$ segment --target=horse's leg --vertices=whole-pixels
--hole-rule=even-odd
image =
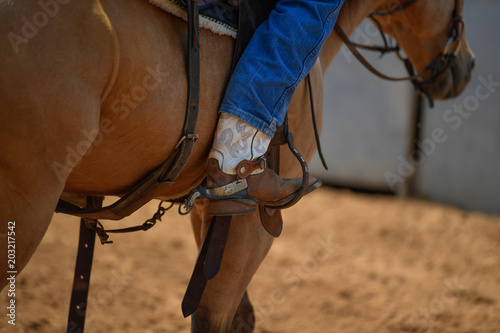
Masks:
[[[0,200],[1,204],[0,215],[0,242],[2,246],[0,264],[1,277],[0,287],[5,286],[7,271],[15,271],[19,274],[35,251],[49,224],[58,199],[64,188],[65,181],[73,163],[77,163],[90,146],[90,142],[82,136],[80,130],[90,130],[98,125],[99,99],[92,109],[78,109],[83,105],[91,106],[85,102],[76,107],[74,102],[64,105],[61,110],[54,110],[51,102],[47,99],[40,108],[34,107],[29,110],[19,110],[14,105],[10,105],[11,119],[2,134],[1,141],[5,143],[0,146]],[[6,243],[9,243],[10,257],[16,261],[7,261],[8,256]],[[21,136],[13,132],[21,129],[26,134]],[[20,115],[24,112],[30,115],[25,118]],[[69,115],[62,115],[63,110]],[[69,120],[71,114],[74,118]],[[39,100],[44,98],[39,96]]]
[[[0,290],[7,284],[6,276],[17,275],[7,271],[15,271],[18,275],[25,266],[37,248],[49,224],[59,196],[63,190],[64,184],[45,159],[52,160],[64,160],[65,154],[52,154],[48,156],[43,153],[49,148],[45,147],[39,151],[26,152],[29,147],[28,143],[17,142],[16,146],[19,150],[16,158],[28,165],[19,165],[11,164],[15,169],[1,170],[0,175],[2,182],[0,189],[0,201],[2,205],[0,212],[0,242],[2,246],[0,264]],[[42,131],[47,130],[43,127]]]
[[[99,100],[88,96],[86,102],[65,104],[61,110],[54,110],[49,100],[42,104],[48,109],[36,108],[20,111],[14,107],[10,109],[15,116],[10,123],[13,130],[1,131],[1,141],[7,143],[0,146],[0,203],[0,242],[2,246],[0,264],[0,288],[4,287],[7,282],[5,274],[9,271],[21,272],[37,248],[49,224],[59,197],[64,189],[66,179],[74,163],[78,163],[90,147],[91,141],[83,136],[82,131],[90,131],[98,127],[99,107]],[[7,261],[7,243],[12,245],[8,249],[15,250],[15,262]],[[13,132],[21,127],[25,135],[12,140]],[[19,114],[24,111],[29,113],[32,119],[28,118],[21,120]],[[61,114],[64,109],[67,115]]]
[[[257,213],[233,216],[221,268],[216,277],[208,282],[198,310],[192,316],[192,332],[226,332],[230,330],[237,332],[249,332],[253,331],[254,317],[252,307],[246,293],[246,289],[251,279],[271,247],[274,238],[267,233],[262,226]],[[211,218],[205,214],[204,207],[206,203],[200,201],[193,210],[192,217],[192,222],[196,240],[199,247],[208,229]]]
[[[231,325],[230,332],[247,333],[253,332],[254,327],[255,323],[254,312],[253,307],[248,296],[247,290],[245,292],[236,311]],[[198,248],[202,247],[201,246],[202,239],[204,236],[202,232],[202,224],[204,219],[203,210],[204,205],[202,201],[198,201],[196,206],[193,210],[191,215],[191,220],[196,241]]]
[[[236,313],[232,322],[230,332],[233,333],[249,333],[253,332],[255,325],[255,316],[253,307],[248,296],[248,292],[245,293],[237,309]]]
[[[114,59],[113,41],[109,27],[99,13],[99,5],[94,1],[82,2],[73,2],[60,10],[48,25],[27,43],[14,46],[4,43],[0,45],[0,115],[0,205],[0,289],[7,284],[6,276],[8,271],[20,272],[34,253],[46,230],[69,173],[88,151],[94,138],[90,133],[94,133],[99,126],[99,118],[102,94],[110,80]],[[37,3],[18,2],[2,8],[0,24],[0,34],[6,35],[13,27],[17,27],[20,14],[38,9]],[[10,241],[11,258],[15,253],[15,261],[8,262],[7,245]],[[78,20],[68,20],[67,15],[82,18]],[[80,39],[91,41],[87,44]]]

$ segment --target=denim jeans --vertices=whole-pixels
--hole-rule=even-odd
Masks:
[[[280,0],[270,15],[269,19],[258,28],[239,61],[230,79],[220,110],[238,117],[268,135],[273,137],[277,127],[283,123],[286,111],[296,88],[309,72],[319,56],[319,52],[326,39],[332,31],[344,0]]]

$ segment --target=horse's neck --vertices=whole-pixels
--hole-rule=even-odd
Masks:
[[[337,22],[349,36],[363,20],[380,4],[381,0],[346,0],[340,12],[339,17]],[[320,61],[323,73],[324,74],[328,66],[329,66],[333,59],[340,49],[343,44],[335,32],[332,32],[326,41],[320,53]]]

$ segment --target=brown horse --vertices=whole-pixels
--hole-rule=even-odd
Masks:
[[[0,199],[1,281],[5,284],[7,234],[15,229],[7,221],[15,221],[16,270],[20,272],[35,251],[47,228],[58,200],[63,192],[91,195],[122,195],[164,160],[179,139],[184,118],[187,86],[185,69],[186,23],[141,0],[122,1],[106,0],[71,1],[67,0],[30,1],[26,0],[0,0],[0,35],[4,36],[0,46]],[[247,297],[242,300],[249,282],[272,245],[273,239],[262,227],[256,214],[234,217],[220,273],[207,286],[199,308],[192,317],[193,331],[216,332],[229,330],[239,304],[245,321],[252,315]],[[156,197],[172,198],[184,195],[204,178],[205,166],[217,119],[217,110],[227,82],[234,40],[201,30],[201,89],[198,129],[199,139],[190,160],[174,185],[156,193]],[[382,28],[397,39],[418,70],[422,71],[444,48],[449,36],[451,14],[455,5],[453,0],[418,0],[412,6],[384,20]],[[453,65],[435,79],[428,89],[436,99],[454,96],[461,92],[469,79],[473,56],[463,36],[462,46]],[[302,84],[297,90],[288,111],[291,130],[299,150],[310,160],[315,150],[311,120],[306,86]],[[346,0],[338,21],[348,34],[373,10],[385,10],[396,3],[390,0]],[[311,73],[319,122],[322,114],[322,76],[342,44],[333,33],[327,41]],[[204,212],[204,203],[199,201],[191,215],[196,242],[199,246],[208,228],[209,218]],[[301,170],[287,151],[282,157],[282,174],[286,177],[297,176]]]

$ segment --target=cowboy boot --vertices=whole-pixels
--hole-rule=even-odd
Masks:
[[[302,178],[282,179],[273,171],[266,167],[264,155],[268,148],[272,138],[238,118],[226,113],[221,113],[215,136],[214,143],[209,155],[207,166],[207,180],[206,189],[209,202],[208,207],[208,215],[234,215],[248,213],[255,211],[258,204],[270,207],[276,207],[290,202],[300,191],[302,183]],[[313,177],[309,177],[306,194],[321,186],[321,182]]]

